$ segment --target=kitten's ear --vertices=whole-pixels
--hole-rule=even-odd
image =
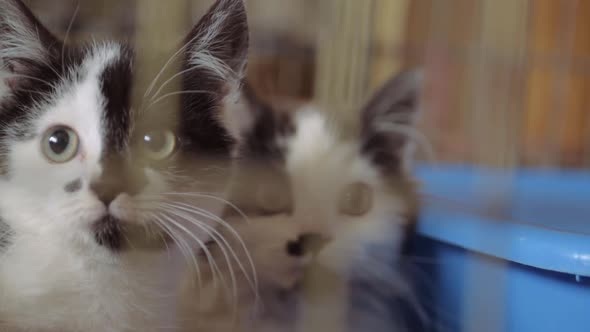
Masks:
[[[1,67],[0,72],[9,86],[19,83],[19,75],[26,75],[30,74],[40,66],[48,63],[50,58],[61,49],[61,42],[52,35],[20,0],[2,0],[0,6],[0,63]]]
[[[237,96],[237,100],[233,103],[228,103],[221,114],[220,113],[222,123],[233,139],[240,143],[244,134],[248,132],[254,127],[257,120],[264,112],[271,112],[270,107],[259,99],[254,89],[245,81]]]
[[[409,70],[401,73],[386,82],[382,88],[371,98],[362,111],[362,128],[363,152],[370,156],[373,162],[386,172],[398,172],[407,170],[411,161],[414,141],[413,137],[415,132],[414,126],[417,114],[420,89],[423,79],[423,74],[421,70]]]
[[[239,85],[246,69],[249,36],[246,9],[243,0],[217,0],[209,10],[201,19],[189,34],[187,42],[186,66],[195,70],[191,75],[198,73],[209,75],[228,84]],[[240,86],[231,86],[232,90]]]
[[[234,147],[235,139],[231,127],[226,124],[227,114],[232,113],[234,108],[241,108],[240,91],[246,68],[249,37],[246,10],[243,0],[217,0],[209,10],[201,19],[188,35],[184,49],[184,60],[182,66],[183,79],[182,88],[186,93],[181,94],[183,117],[184,121],[182,125],[184,134],[189,137],[192,144],[209,151],[217,153],[227,153]]]

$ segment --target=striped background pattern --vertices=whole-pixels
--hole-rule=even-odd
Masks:
[[[590,56],[590,1],[578,0],[475,0],[314,0],[248,0],[252,39],[249,77],[256,89],[268,99],[314,101],[321,104],[343,122],[354,123],[356,113],[368,95],[393,73],[403,67],[421,65],[426,69],[426,86],[423,94],[421,127],[435,153],[434,163],[464,163],[512,169],[519,167],[590,168]],[[69,40],[74,41],[115,37],[134,41],[153,53],[169,52],[214,0],[103,0],[25,0],[51,29],[63,37],[70,26]]]

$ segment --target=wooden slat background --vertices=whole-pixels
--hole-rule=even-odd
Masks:
[[[264,97],[317,101],[345,123],[354,123],[359,106],[378,85],[403,66],[424,65],[427,73],[427,86],[424,96],[424,120],[420,127],[427,134],[440,162],[471,163],[500,167],[534,166],[590,168],[590,118],[588,94],[590,83],[590,1],[580,0],[422,0],[418,1],[402,0],[248,0],[252,38],[249,78]],[[71,41],[111,38],[132,39],[154,52],[165,43],[179,40],[214,0],[179,0],[167,1],[145,0],[29,0],[33,9],[54,31],[63,36],[78,5],[79,11],[69,36]],[[146,77],[155,70],[147,63]]]

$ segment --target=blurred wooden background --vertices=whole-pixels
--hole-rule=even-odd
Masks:
[[[427,84],[424,92],[422,129],[432,144],[439,162],[472,163],[498,167],[532,166],[590,168],[590,114],[589,110],[590,66],[590,2],[583,0],[323,0],[248,0],[252,40],[249,77],[259,92],[268,98],[314,100],[345,122],[354,122],[356,112],[367,96],[392,74],[404,66],[422,65],[426,68]],[[143,46],[156,53],[171,51],[161,49],[180,41],[184,31],[202,15],[213,0],[102,0],[29,0],[35,11],[57,34],[65,35],[74,13],[78,12],[71,28],[69,41],[110,38],[133,40],[137,36]]]

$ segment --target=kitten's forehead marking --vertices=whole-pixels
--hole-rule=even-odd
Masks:
[[[359,158],[358,147],[354,142],[346,142],[341,139],[324,114],[312,108],[304,108],[297,112],[294,120],[297,129],[295,135],[286,141],[287,145],[287,168],[290,173],[297,173],[304,172],[320,174],[325,169],[327,173],[325,175],[333,174],[333,170],[342,170],[351,168],[353,162]]]
[[[131,53],[126,47],[115,43],[107,43],[95,46],[89,50],[87,59],[83,64],[84,69],[97,95],[89,100],[97,100],[100,117],[101,138],[103,142],[102,146],[117,151],[122,150],[126,144],[129,132],[131,118],[130,109],[131,73],[132,58]],[[108,151],[102,151],[104,155]]]
[[[358,142],[342,140],[323,113],[311,108],[306,108],[297,112],[295,116],[296,133],[287,142],[287,149],[286,168],[294,188],[294,195],[303,198],[303,201],[308,201],[309,195],[324,198],[337,197],[343,186],[355,181],[365,181],[372,184],[376,179],[375,170],[359,152]]]
[[[105,145],[115,151],[120,151],[124,149],[128,139],[132,121],[131,110],[132,58],[131,51],[125,47],[118,45],[113,45],[104,52],[106,56],[100,69],[99,82],[101,94],[104,99],[103,110],[103,125]]]
[[[316,110],[309,108],[304,108],[297,112],[294,119],[297,130],[289,143],[288,164],[294,167],[317,160],[322,159],[321,157],[337,144],[336,139],[332,133],[324,116]]]

